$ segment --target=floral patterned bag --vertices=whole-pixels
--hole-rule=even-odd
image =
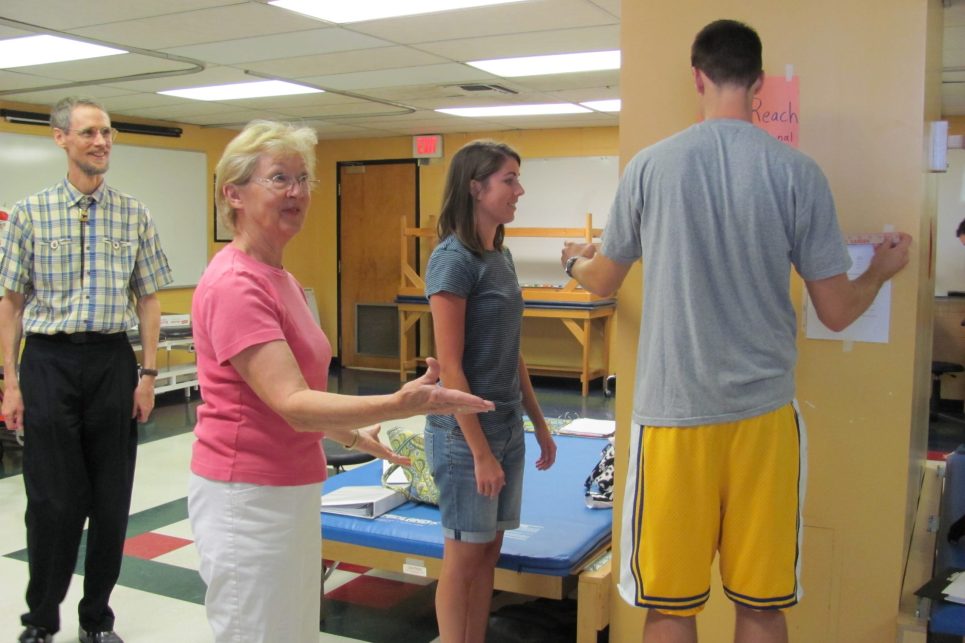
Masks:
[[[390,427],[386,433],[387,437],[393,451],[410,459],[411,464],[407,466],[391,464],[384,470],[382,477],[382,485],[400,492],[412,501],[429,504],[438,505],[439,493],[432,476],[430,468],[426,458],[424,436],[422,432],[398,427]],[[398,469],[402,469],[407,480],[404,484],[388,483],[389,476]]]

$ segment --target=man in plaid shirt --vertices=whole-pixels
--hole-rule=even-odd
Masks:
[[[19,639],[22,643],[48,642],[59,629],[59,606],[68,591],[85,522],[89,518],[85,565],[84,594],[79,606],[81,642],[119,642],[108,600],[119,575],[133,480],[137,440],[137,421],[146,421],[153,408],[160,312],[156,292],[173,278],[148,209],[137,200],[104,184],[116,132],[105,109],[91,98],[65,98],[53,108],[50,121],[55,143],[67,152],[67,179],[14,205],[0,249],[0,287],[6,290],[0,304],[0,341],[6,377],[2,409],[8,429],[24,429],[25,444],[23,466],[27,502],[26,521],[30,579],[26,594],[28,609],[21,619],[25,629]],[[140,370],[125,331],[139,324],[143,364]],[[26,337],[21,360],[21,337]]]

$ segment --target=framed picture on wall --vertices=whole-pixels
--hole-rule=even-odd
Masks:
[[[233,232],[226,226],[223,223],[218,216],[216,203],[213,209],[214,223],[214,240],[217,242],[229,242],[233,240]]]

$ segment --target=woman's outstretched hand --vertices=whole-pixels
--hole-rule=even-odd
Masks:
[[[427,373],[403,386],[398,393],[402,398],[402,405],[414,413],[444,415],[488,412],[495,409],[494,403],[468,393],[453,389],[446,388],[438,384],[440,368],[437,359],[427,357]]]

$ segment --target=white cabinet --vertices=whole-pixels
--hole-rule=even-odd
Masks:
[[[185,390],[185,397],[190,397],[191,391],[199,387],[197,367],[194,355],[194,345],[192,336],[173,339],[161,339],[158,344],[158,368],[159,372],[155,384],[155,393],[159,394],[175,390]],[[171,365],[171,355],[172,351],[184,351],[191,354],[191,362]],[[140,351],[141,347],[139,344],[133,344],[134,351]]]

